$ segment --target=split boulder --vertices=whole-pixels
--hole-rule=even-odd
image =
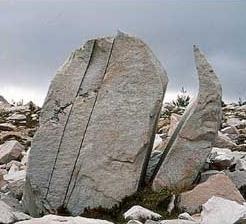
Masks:
[[[29,156],[29,160],[24,197],[24,204],[28,212],[34,216],[38,216],[56,211],[62,208],[66,210],[74,216],[83,213],[85,208],[96,208],[100,206],[104,208],[110,208],[120,203],[125,196],[135,193],[143,183],[149,157],[152,149],[156,127],[167,83],[166,73],[147,45],[140,40],[122,33],[113,38],[103,38],[89,41],[81,48],[75,51],[59,71],[52,82],[41,113],[40,127],[35,136]]]

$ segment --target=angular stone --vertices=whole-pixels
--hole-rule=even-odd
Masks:
[[[226,175],[222,174],[218,174],[212,176],[205,182],[198,185],[193,189],[190,191],[186,191],[188,192],[181,193],[180,198],[178,204],[178,206],[181,211],[185,211],[189,213],[189,214],[193,214],[197,212],[200,212],[202,205],[203,204],[207,202],[212,196],[217,196],[221,197],[242,203],[245,201],[244,199],[236,187],[232,182]]]
[[[233,224],[242,219],[246,219],[246,206],[244,205],[238,204],[237,202],[219,197],[213,197],[207,201],[202,207],[203,207],[201,215],[201,220],[202,218],[201,224]]]
[[[195,58],[199,79],[199,93],[195,101],[189,105],[187,109],[169,141],[155,172],[153,178],[153,190],[160,190],[166,187],[177,191],[181,191],[191,186],[205,162],[207,157],[212,149],[212,145],[217,135],[221,119],[221,97],[222,93],[221,86],[217,77],[212,68],[204,56],[197,47],[194,47]]]
[[[52,82],[42,110],[40,121],[40,127],[35,136],[30,153],[24,197],[24,205],[33,216],[37,216],[64,208],[73,215],[80,215],[86,207],[95,208],[99,207],[110,208],[118,203],[127,195],[131,195],[140,187],[143,182],[154,139],[154,135],[167,83],[166,73],[149,48],[139,39],[120,33],[114,38],[105,38],[88,41],[83,48],[75,51],[70,58],[60,70]]]
[[[65,224],[63,223],[70,224],[112,224],[114,223],[104,220],[95,219],[80,217],[71,217],[52,215],[47,215],[41,218],[33,218],[30,220],[18,222],[16,223],[21,224]]]
[[[150,210],[138,205],[135,206],[134,206],[124,213],[124,218],[127,220],[136,220],[144,222],[144,221],[149,220],[160,220],[162,216]]]
[[[15,160],[20,158],[21,157],[21,153],[24,149],[24,145],[23,147],[18,141],[15,140],[11,140],[4,143],[5,144],[0,145],[0,164],[2,164],[10,162],[11,160]]]
[[[218,135],[215,139],[214,143],[213,144],[214,147],[221,148],[227,148],[233,150],[237,150],[238,148],[238,147],[234,142],[233,143],[231,139],[224,134],[219,131],[218,134]]]
[[[1,123],[0,126],[0,131],[14,131],[16,128],[17,127],[9,123]]]
[[[14,209],[9,206],[4,202],[0,200],[0,223],[5,224],[9,224],[14,223],[18,221],[30,219],[31,217],[25,214]]]

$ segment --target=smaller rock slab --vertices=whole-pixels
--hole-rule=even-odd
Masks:
[[[193,190],[185,192],[180,195],[180,200],[179,198],[178,206],[181,211],[185,211],[189,213],[190,214],[195,214],[196,212],[200,212],[202,205],[203,204],[207,202],[211,197],[216,196],[222,197],[231,200],[236,201],[242,204],[245,200],[244,199],[236,187],[232,182],[226,175],[222,174],[218,174],[210,177],[207,181],[196,186]]]

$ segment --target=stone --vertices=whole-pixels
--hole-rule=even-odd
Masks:
[[[5,202],[8,206],[18,211],[23,212],[24,212],[24,210],[21,203],[19,203],[21,202],[10,194],[12,193],[7,192],[9,193],[1,194],[0,193],[0,197],[1,201]]]
[[[0,164],[2,164],[10,162],[11,160],[15,160],[20,159],[21,155],[21,153],[24,149],[24,146],[19,143],[19,142],[15,140],[11,140],[6,142],[1,145],[0,146]]]
[[[24,220],[30,219],[31,217],[23,213],[16,210],[15,210],[9,206],[4,202],[0,200],[0,223],[5,224],[9,224]]]
[[[172,113],[170,119],[170,128],[169,126],[168,136],[172,136],[172,135],[174,132],[178,124],[181,119],[182,116],[174,113]]]
[[[199,223],[187,220],[175,219],[171,219],[173,220],[163,220],[159,222],[148,221],[144,223],[146,224],[199,224]]]
[[[246,158],[242,159],[237,160],[237,161],[235,169],[238,170],[242,171],[246,171]]]
[[[231,139],[224,134],[219,131],[218,134],[218,135],[215,139],[214,143],[213,144],[214,147],[221,148],[227,148],[233,150],[237,150],[238,148],[238,147],[234,142],[233,143]]]
[[[237,170],[233,172],[226,172],[226,174],[236,186],[237,188],[245,199],[246,199],[246,171],[241,171]]]
[[[226,199],[219,197],[213,197],[207,201],[202,207],[201,220],[201,224],[233,224],[243,218],[246,218],[246,206],[238,203],[234,201]]]
[[[131,220],[126,223],[128,224],[141,224],[143,223],[137,220]]]
[[[126,220],[136,220],[144,222],[145,221],[149,219],[152,220],[156,220],[156,221],[161,219],[161,215],[158,214],[150,210],[138,205],[136,205],[132,207],[127,211],[123,214],[123,215]]]
[[[211,164],[211,168],[214,169],[219,170],[223,170],[229,168],[232,164],[234,160],[234,157],[230,149],[225,148],[217,148],[213,147],[211,152],[209,156],[209,159]]]
[[[210,176],[215,175],[221,173],[223,174],[224,172],[223,171],[213,170],[208,170],[206,171],[201,173],[200,179],[200,183],[207,181],[207,180]]]
[[[153,189],[156,191],[166,188],[177,191],[182,191],[188,188],[193,184],[205,162],[207,157],[211,151],[213,143],[216,137],[221,120],[221,97],[222,93],[221,86],[217,77],[212,68],[204,56],[197,47],[194,47],[195,58],[199,79],[199,89],[198,98],[189,105],[169,141],[153,176]]]
[[[224,128],[221,130],[221,133],[226,134],[230,139],[234,140],[238,138],[240,134],[237,128],[233,126],[229,126]]]
[[[246,124],[246,120],[241,120],[238,118],[230,118],[227,120],[227,124],[230,126],[238,127],[243,126],[245,126]]]
[[[0,131],[14,131],[16,128],[17,127],[9,123],[1,123],[0,126]]]
[[[23,190],[25,182],[26,172],[25,170],[20,170],[22,171],[18,171],[6,174],[5,176],[4,174],[4,180],[8,182],[8,188],[15,198],[21,199],[23,192]]]
[[[101,207],[110,208],[120,203],[123,198],[136,192],[143,184],[149,158],[153,145],[155,131],[167,83],[166,73],[147,45],[140,40],[120,32],[115,38],[104,38],[88,41],[82,49],[77,49],[59,71],[52,82],[41,113],[40,122],[40,127],[35,135],[29,157],[25,190],[23,198],[23,202],[28,212],[35,217],[54,211],[62,207],[74,216],[79,215],[88,207],[93,208]]]
[[[25,221],[17,222],[19,224],[65,224],[63,223],[70,224],[112,224],[114,223],[104,220],[95,219],[89,218],[79,217],[71,217],[52,215],[47,215],[40,218],[33,218],[29,220]]]
[[[195,221],[189,213],[185,212],[183,213],[182,213],[178,215],[178,219],[187,220],[195,222]]]
[[[2,106],[9,105],[8,101],[2,96],[0,94],[0,106]]]
[[[222,174],[218,174],[212,176],[205,182],[198,185],[193,189],[189,191],[181,193],[178,203],[178,207],[181,211],[185,211],[189,213],[190,214],[194,214],[198,212],[200,212],[202,205],[203,204],[207,202],[211,197],[216,196],[222,197],[228,199],[242,203],[245,201],[244,199],[236,187],[232,182],[226,175]]]
[[[15,123],[21,122],[26,120],[26,115],[22,114],[15,113],[13,114],[9,117],[6,119]]]

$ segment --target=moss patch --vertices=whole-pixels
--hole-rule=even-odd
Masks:
[[[167,190],[163,190],[160,192],[153,192],[151,189],[147,188],[123,199],[119,206],[116,206],[111,209],[95,208],[97,209],[86,209],[84,213],[80,216],[91,218],[105,219],[106,220],[111,221],[118,224],[125,223],[127,223],[126,222],[123,217],[123,213],[125,212],[133,206],[135,205],[139,205],[162,215],[163,219],[170,218],[177,218],[177,214],[175,210],[172,215],[167,212],[167,208],[172,196],[171,192]]]

